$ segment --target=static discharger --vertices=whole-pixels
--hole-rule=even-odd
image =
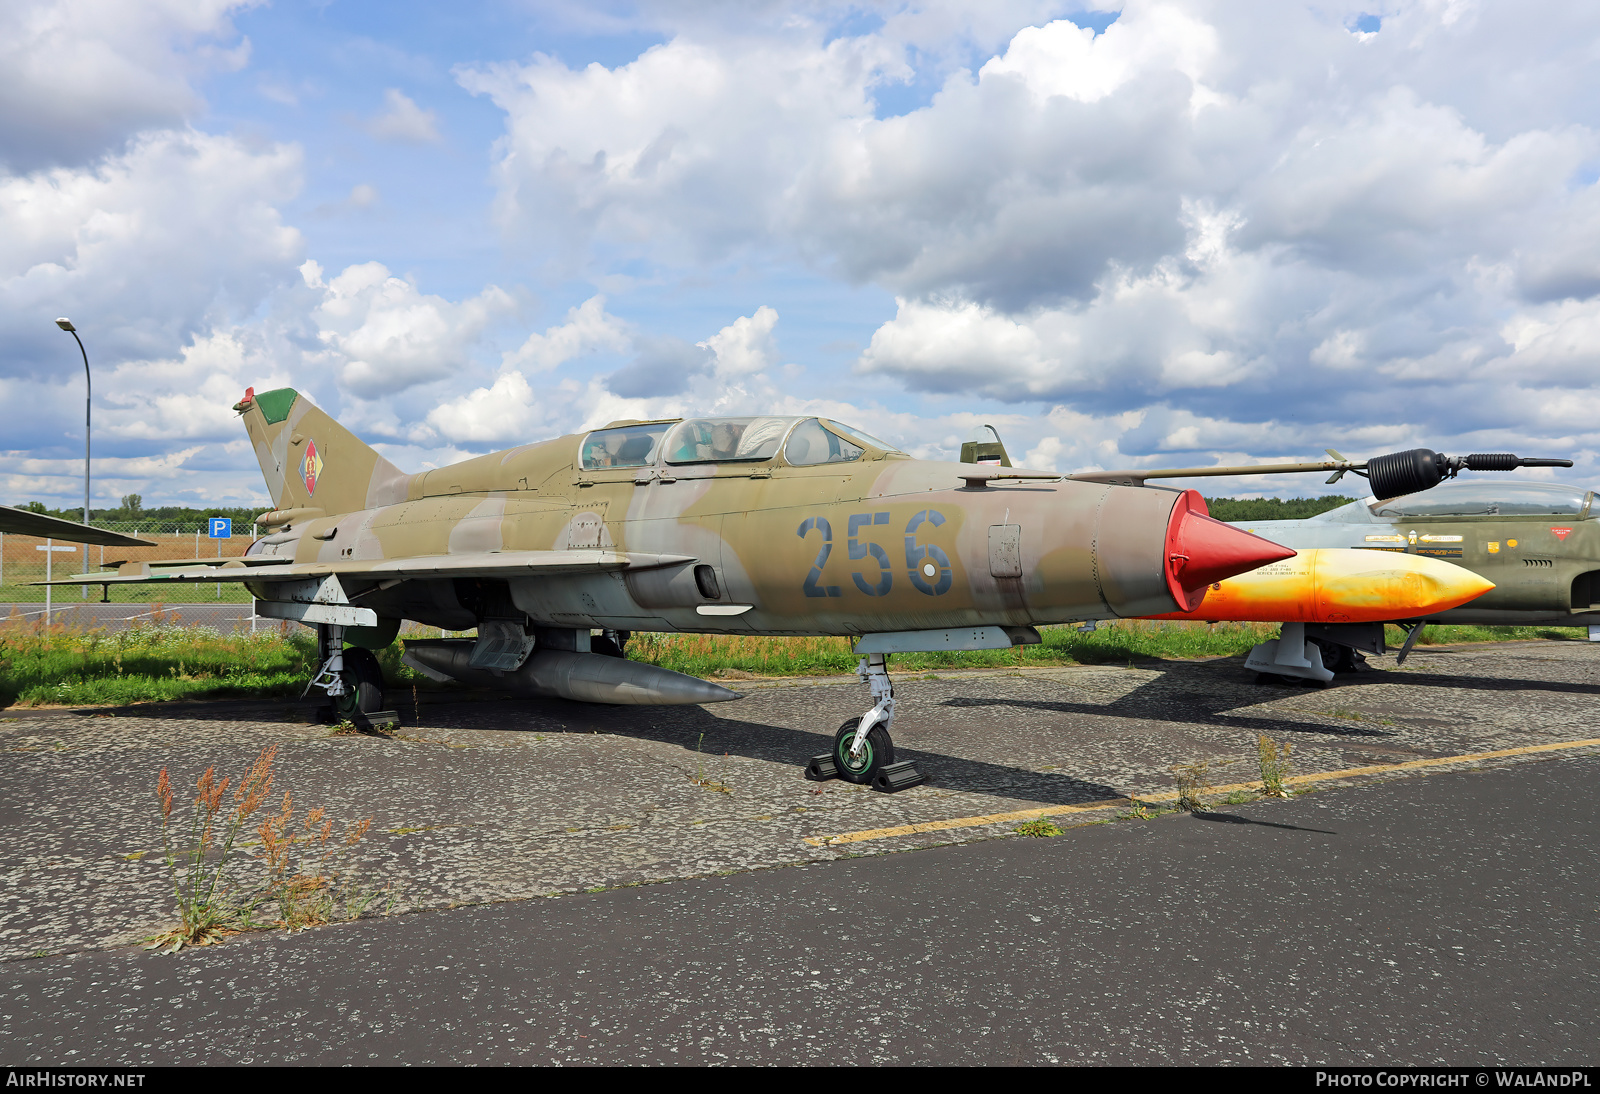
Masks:
[[[1330,623],[1371,622],[1428,615],[1458,607],[1495,588],[1494,583],[1465,568],[1425,556],[1338,548],[1302,550],[1283,560],[1216,582],[1196,609],[1147,617],[1178,620]]]

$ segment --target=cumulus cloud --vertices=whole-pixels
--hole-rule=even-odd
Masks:
[[[1509,434],[1558,427],[1541,392],[1559,382],[1589,386],[1600,337],[1590,326],[1600,288],[1600,131],[1591,112],[1600,81],[1584,50],[1600,37],[1600,13],[1563,4],[1518,11],[1420,2],[1389,5],[1379,21],[1339,7],[1233,5],[1202,0],[1133,0],[1101,34],[1061,19],[1011,25],[971,67],[952,66],[925,106],[880,118],[874,97],[977,33],[954,19],[896,10],[873,32],[837,35],[812,8],[720,27],[689,19],[632,63],[572,70],[552,59],[462,70],[460,80],[508,112],[498,167],[502,215],[510,232],[563,231],[586,254],[691,266],[737,254],[787,254],[849,281],[876,283],[897,295],[896,313],[874,335],[858,367],[916,391],[1058,406],[1112,425],[1141,410],[1149,427],[1124,426],[1124,463],[1180,444],[1307,447],[1371,422],[1397,443],[1465,435],[1499,421]],[[1177,412],[1214,425],[1156,431],[1154,424]],[[1034,445],[1042,460],[1070,461],[1078,450]]]
[[[238,69],[249,57],[249,41],[238,38],[228,15],[251,5],[252,0],[143,0],[137,4],[113,0],[10,0],[0,7],[0,163],[12,170],[29,170],[48,165],[82,163],[119,145],[137,130],[181,124],[198,110],[201,102],[190,81],[209,72]]]
[[[464,368],[471,348],[491,319],[514,308],[510,295],[492,285],[473,298],[457,303],[420,292],[413,283],[393,276],[380,262],[353,265],[325,282],[320,264],[309,260],[300,268],[306,285],[323,295],[312,315],[319,327],[318,336],[330,352],[329,361],[337,370],[341,387],[364,399],[398,393],[412,386],[452,375]]]
[[[680,394],[687,389],[692,378],[704,372],[715,356],[704,343],[694,344],[669,336],[637,336],[635,340],[636,357],[629,365],[605,377],[606,388],[622,398],[645,398]]]
[[[507,368],[547,371],[577,357],[603,350],[626,351],[630,344],[629,328],[625,322],[605,311],[605,296],[596,295],[569,310],[564,323],[549,328],[543,333],[530,334],[518,349],[504,355],[502,365]]]
[[[463,396],[445,403],[428,414],[427,421],[440,435],[458,443],[489,442],[529,438],[542,421],[535,392],[522,372],[513,370],[499,375],[490,386],[476,389]]]
[[[928,456],[950,456],[971,426],[994,419],[1018,459],[1060,469],[1316,454],[1325,444],[1361,454],[1412,444],[1582,453],[1598,450],[1600,327],[1600,71],[1592,62],[1600,9],[1575,4],[1486,5],[1400,0],[1370,19],[1354,4],[1237,5],[1215,0],[1133,0],[1098,34],[1043,3],[885,5],[865,21],[827,5],[641,6],[628,25],[661,41],[628,63],[572,68],[551,57],[460,67],[459,83],[505,110],[507,129],[493,152],[499,222],[518,253],[610,293],[590,298],[504,353],[492,329],[515,310],[496,286],[439,296],[372,261],[325,276],[278,211],[299,188],[299,152],[194,132],[196,73],[240,63],[245,45],[227,24],[231,3],[145,4],[136,12],[74,0],[58,5],[16,4],[0,17],[1,122],[0,252],[0,383],[67,435],[67,387],[30,380],[60,366],[59,338],[37,316],[99,314],[90,351],[116,363],[107,431],[147,429],[207,441],[222,424],[198,404],[258,370],[288,377],[342,403],[341,413],[427,459],[616,418],[752,410],[834,413]],[[630,285],[688,283],[741,265],[874,286],[894,300],[856,363],[864,386],[897,404],[831,402],[791,390],[774,306],[719,318],[697,342],[628,322]],[[31,114],[57,84],[35,59],[76,34],[104,77]],[[438,119],[394,88],[368,131],[387,140],[436,140]],[[940,410],[980,400],[1015,405],[1014,416]],[[382,207],[368,182],[339,208]],[[58,146],[30,127],[40,117],[66,135]]]
[[[427,143],[439,140],[436,111],[421,109],[413,100],[397,89],[391,88],[385,91],[385,111],[366,121],[363,126],[369,134],[379,139],[410,143]]]
[[[119,317],[115,330],[90,320],[88,330],[99,345],[143,357],[174,349],[206,314],[233,301],[249,310],[304,246],[299,232],[283,223],[277,206],[299,190],[301,162],[297,148],[283,145],[252,149],[235,140],[188,131],[159,131],[137,139],[125,153],[84,169],[59,168],[0,178],[0,234],[8,243],[0,255],[0,326],[11,350],[1,367],[33,367],[47,332],[38,332],[33,318],[42,312]]]

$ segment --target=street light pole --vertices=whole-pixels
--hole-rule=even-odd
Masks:
[[[92,391],[92,379],[85,349],[75,327],[69,318],[62,317],[55,320],[59,328],[72,335],[79,346],[85,368],[86,384],[84,495],[83,523],[87,527],[90,523],[90,458]],[[81,572],[88,573],[90,568],[89,555],[89,546],[86,542],[83,547],[83,567]],[[87,601],[87,584],[81,588],[83,597]]]

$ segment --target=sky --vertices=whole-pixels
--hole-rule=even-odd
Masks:
[[[304,0],[8,0],[0,25],[0,501],[82,504],[84,376],[76,345],[52,320],[72,318],[93,367],[95,507],[138,492],[148,504],[265,505],[266,490],[231,405],[249,388],[296,387],[408,471],[623,419],[721,413],[820,413],[858,426],[924,458],[951,458],[977,425],[994,423],[1019,464],[1054,471],[1370,456],[1411,446],[1571,458],[1562,480],[1594,483],[1600,427],[1600,5],[1476,0],[1133,2],[1096,8],[1034,0],[902,3]],[[1205,481],[1208,493],[1321,493],[1318,479]]]

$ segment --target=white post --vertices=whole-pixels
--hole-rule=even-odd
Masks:
[[[46,607],[44,617],[45,628],[48,629],[52,605],[52,586],[48,584],[52,579],[53,548],[51,539],[47,538],[45,548],[47,562]]]
[[[219,561],[219,565],[222,557],[222,543],[221,539],[218,539],[217,544],[217,557]],[[220,602],[221,590],[220,581],[216,586],[216,597]]]
[[[4,585],[3,572],[3,560],[4,544],[3,533],[0,533],[0,585]]]

